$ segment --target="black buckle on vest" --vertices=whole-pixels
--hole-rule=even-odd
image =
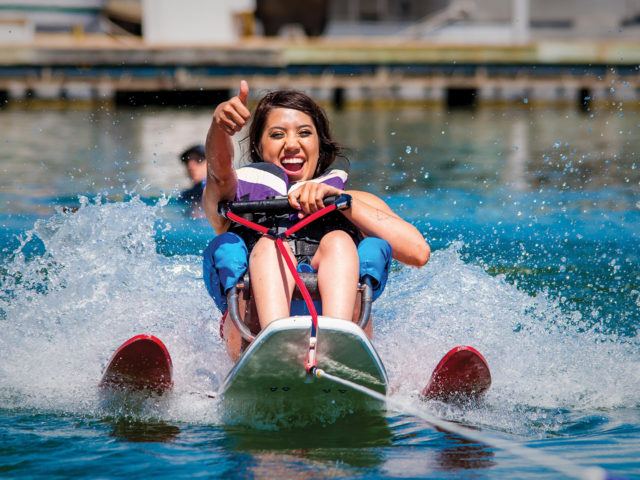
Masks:
[[[274,239],[284,239],[284,231],[279,232],[279,227],[270,227],[266,234],[270,237]]]

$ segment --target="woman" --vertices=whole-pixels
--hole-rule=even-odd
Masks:
[[[292,185],[287,197],[291,206],[300,211],[300,218],[322,208],[324,197],[346,193],[335,185],[313,181],[331,166],[339,153],[339,146],[332,140],[324,112],[305,94],[292,91],[279,91],[268,94],[260,101],[253,116],[247,106],[249,90],[248,83],[242,80],[238,95],[219,105],[214,112],[206,143],[208,174],[204,197],[204,208],[210,222],[218,234],[228,231],[229,221],[217,213],[218,202],[234,200],[238,192],[238,178],[233,166],[233,146],[231,137],[237,133],[252,119],[249,137],[252,162],[269,162],[283,170]],[[317,250],[310,260],[311,267],[317,271],[323,315],[344,319],[351,319],[356,298],[359,267],[358,251],[352,235],[343,229],[328,231],[320,240]],[[359,191],[347,191],[352,197],[351,208],[339,212],[355,226],[364,237],[377,237],[389,243],[394,258],[409,265],[422,266],[428,261],[430,253],[429,247],[418,230],[395,214],[383,201],[374,195]],[[272,239],[263,236],[253,246],[249,260],[251,284],[262,329],[274,320],[289,316],[291,298],[295,283]]]

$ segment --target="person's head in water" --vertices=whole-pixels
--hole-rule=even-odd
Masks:
[[[292,181],[308,180],[318,175],[327,169],[341,152],[340,147],[332,138],[326,114],[309,96],[301,92],[289,90],[281,90],[268,93],[260,100],[253,114],[249,134],[251,162],[272,162],[283,169]]]
[[[189,177],[194,184],[199,183],[205,180],[207,175],[207,165],[205,161],[205,149],[203,145],[193,145],[180,154],[180,160],[185,166]]]

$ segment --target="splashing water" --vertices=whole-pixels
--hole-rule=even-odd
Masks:
[[[486,397],[485,408],[465,410],[463,418],[515,433],[534,435],[562,429],[563,417],[557,415],[557,411],[607,409],[637,406],[640,386],[636,372],[640,358],[637,339],[608,337],[593,328],[585,332],[578,312],[564,312],[558,304],[543,293],[531,296],[508,283],[501,276],[491,277],[480,267],[463,263],[460,253],[463,244],[458,242],[434,255],[427,269],[421,270],[404,269],[395,277],[378,305],[377,314],[383,325],[377,330],[376,345],[384,360],[391,380],[400,396],[415,396],[429,374],[446,351],[458,344],[472,345],[483,352],[492,370],[493,384]]]
[[[122,342],[137,333],[148,332],[161,337],[175,358],[176,395],[193,390],[209,390],[216,387],[215,382],[230,366],[217,332],[216,314],[202,286],[200,258],[193,256],[166,257],[156,253],[154,234],[160,206],[147,206],[138,199],[123,203],[84,202],[76,213],[60,213],[45,221],[38,221],[8,264],[2,282],[3,333],[0,342],[0,394],[5,405],[101,414],[96,385],[113,350]],[[162,414],[171,418],[211,420],[212,410],[208,404],[199,412],[197,399],[190,398],[188,402],[170,402]],[[38,238],[44,243],[45,253],[28,261],[23,253],[24,246]],[[152,408],[147,414],[153,415],[159,413]]]
[[[0,303],[0,400],[5,408],[28,408],[97,415],[114,414],[100,402],[96,386],[112,351],[127,338],[142,332],[154,334],[165,342],[174,360],[175,390],[162,399],[152,398],[135,415],[190,422],[219,423],[218,402],[192,392],[214,391],[232,365],[217,332],[219,315],[202,284],[201,258],[191,255],[164,256],[158,253],[154,236],[164,205],[147,206],[138,197],[126,202],[83,201],[77,212],[61,212],[46,221],[38,221],[3,267]],[[435,253],[428,267],[420,270],[402,267],[393,272],[385,293],[374,307],[376,327],[374,342],[388,370],[392,396],[423,408],[435,408],[441,415],[514,433],[539,435],[563,429],[563,416],[560,412],[637,406],[640,387],[636,373],[640,358],[637,338],[619,339],[586,329],[576,312],[567,312],[543,293],[531,297],[499,277],[492,277],[480,267],[463,262],[460,250],[464,246],[461,241]],[[493,384],[482,406],[470,409],[421,402],[416,398],[436,363],[448,349],[458,344],[471,344],[484,353],[492,369]],[[28,259],[27,246],[41,240],[44,252]]]

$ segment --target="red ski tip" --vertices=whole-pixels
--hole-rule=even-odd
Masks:
[[[469,346],[457,346],[450,350],[442,359],[435,368],[427,385],[420,394],[423,398],[451,402],[474,400],[478,399],[487,391],[491,384],[491,376],[488,364],[482,354],[474,348]]]
[[[100,382],[99,387],[106,389],[116,389],[126,391],[135,391],[146,390],[161,394],[172,388],[173,384],[172,377],[172,362],[168,351],[162,341],[153,335],[141,334],[133,337],[122,344],[116,351],[111,358]]]

